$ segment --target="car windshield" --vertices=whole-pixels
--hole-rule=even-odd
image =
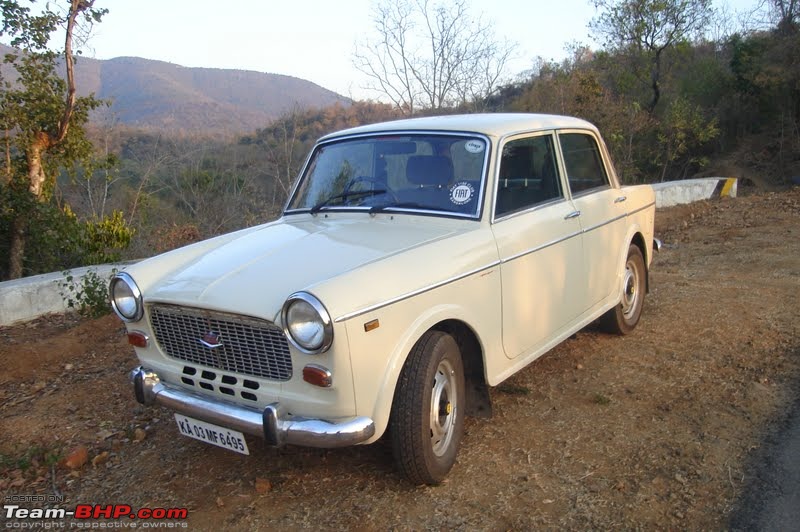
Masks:
[[[384,211],[412,211],[417,213],[479,218],[488,143],[485,138],[472,135],[420,133],[358,137],[324,143],[316,147],[287,208],[286,213],[309,212],[314,213],[324,210],[362,210],[372,213]]]

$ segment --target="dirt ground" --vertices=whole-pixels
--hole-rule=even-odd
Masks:
[[[758,448],[800,395],[800,222],[800,189],[659,209],[656,233],[666,243],[652,267],[651,287],[639,328],[629,337],[615,337],[586,329],[492,391],[495,415],[490,420],[468,420],[459,460],[445,483],[438,487],[412,488],[393,470],[389,447],[385,443],[339,450],[272,449],[256,438],[248,438],[252,456],[245,457],[180,436],[171,412],[137,405],[126,374],[137,363],[115,316],[85,322],[72,317],[51,317],[0,331],[0,498],[16,494],[64,494],[66,508],[92,503],[188,509],[191,529],[457,529],[724,529],[748,480]]]

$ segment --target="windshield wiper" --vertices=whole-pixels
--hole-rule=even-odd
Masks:
[[[346,200],[351,197],[356,197],[369,196],[381,194],[384,194],[388,191],[384,189],[374,189],[372,190],[368,190],[345,192],[331,196],[315,205],[308,211],[312,214],[316,214],[324,207],[328,205],[332,201],[339,199]]]
[[[403,202],[401,203],[387,203],[379,205],[376,205],[370,208],[369,213],[372,215],[383,211],[390,208],[416,208],[421,209],[425,207],[419,203],[409,202]]]

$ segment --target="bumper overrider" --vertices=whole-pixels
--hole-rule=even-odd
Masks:
[[[160,405],[180,413],[203,421],[265,438],[270,445],[277,446],[288,444],[311,447],[326,448],[344,447],[357,444],[365,441],[375,434],[375,426],[373,420],[367,417],[354,417],[334,422],[318,419],[312,419],[286,415],[279,402],[270,404],[261,411],[221,401],[213,400],[163,383],[155,372],[141,366],[131,371],[130,376],[137,401],[145,405]]]

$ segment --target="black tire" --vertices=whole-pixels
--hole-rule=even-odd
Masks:
[[[412,483],[434,485],[441,483],[454,464],[463,434],[465,397],[464,374],[460,351],[456,342],[449,334],[438,331],[428,331],[414,346],[401,372],[395,392],[390,419],[390,433],[393,454],[399,471]]]
[[[642,312],[646,289],[646,271],[644,259],[642,252],[638,246],[631,244],[628,251],[622,285],[621,302],[602,316],[601,323],[605,330],[614,334],[625,335],[631,333],[638,323]]]

